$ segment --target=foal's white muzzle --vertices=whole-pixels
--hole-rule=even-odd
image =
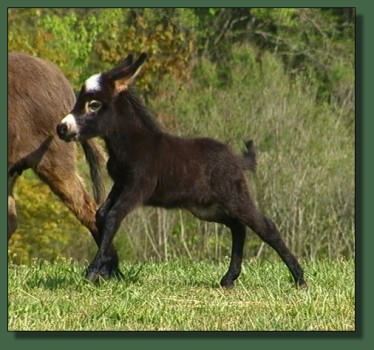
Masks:
[[[74,140],[77,137],[78,133],[78,126],[76,122],[75,118],[73,114],[69,114],[64,118],[63,118],[61,122],[58,124],[57,129],[57,133],[61,139],[67,142]]]

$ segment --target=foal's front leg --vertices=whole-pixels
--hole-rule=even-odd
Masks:
[[[112,207],[116,204],[123,190],[120,186],[114,184],[111,189],[106,199],[102,205],[100,206],[96,212],[96,224],[98,228],[100,234],[102,233],[105,225],[105,218],[108,213]],[[100,237],[100,241],[98,245],[99,246],[100,246],[101,240],[101,234]]]
[[[121,194],[121,190],[114,184],[107,198],[97,211],[96,214],[96,224],[98,228],[99,234],[97,245],[100,246],[102,239],[102,233],[104,228],[105,222],[105,218],[110,209],[111,209],[118,199],[119,195]],[[122,278],[124,277],[122,273],[119,268],[119,260],[117,251],[112,244],[109,248],[108,255],[110,259],[105,265],[101,267],[101,271],[100,275],[106,279],[113,276],[113,277]]]
[[[111,272],[108,268],[112,257],[110,253],[110,249],[112,245],[113,238],[118,230],[121,223],[125,217],[139,202],[139,195],[140,191],[128,190],[123,190],[117,197],[115,201],[112,205],[107,204],[107,206],[102,208],[107,210],[104,217],[99,219],[102,220],[99,226],[100,228],[100,234],[101,242],[97,253],[93,261],[87,269],[86,278],[91,281],[95,281],[100,277],[106,279],[110,276]]]

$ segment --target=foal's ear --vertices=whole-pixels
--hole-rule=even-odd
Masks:
[[[129,65],[125,66],[121,65],[120,69],[113,69],[109,74],[110,79],[114,82],[115,86],[116,94],[127,89],[133,80],[139,72],[147,57],[147,53],[142,53],[137,60],[133,63]],[[130,55],[124,60],[125,61],[128,59]],[[129,58],[132,60],[133,56]]]
[[[128,55],[116,68],[121,69],[125,68],[133,64],[134,56],[132,53]]]

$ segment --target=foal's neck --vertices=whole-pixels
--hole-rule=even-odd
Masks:
[[[143,132],[154,133],[158,134],[162,132],[154,117],[142,100],[138,98],[134,92],[130,90],[126,90],[118,96],[117,103],[117,113],[125,119],[128,127],[127,131],[132,132]]]
[[[113,122],[111,124],[109,133],[104,138],[109,154],[113,156],[120,154],[128,154],[134,152],[138,153],[141,148],[145,150],[154,144],[154,140],[158,139],[164,134],[152,115],[141,100],[131,91],[124,91],[118,96],[114,106]]]

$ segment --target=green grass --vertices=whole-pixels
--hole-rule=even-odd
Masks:
[[[180,260],[169,262],[152,262],[127,264],[121,267],[126,274],[125,281],[108,281],[96,286],[82,279],[84,266],[65,260],[53,263],[35,260],[31,266],[9,265],[8,303],[8,327],[9,331],[30,330],[192,330],[206,331],[211,330],[243,331],[282,330],[338,330],[353,331],[355,327],[354,260],[322,260],[304,263],[308,287],[303,289],[296,288],[291,281],[287,270],[281,261],[247,261],[243,266],[243,272],[234,289],[224,290],[217,285],[227,267],[228,261],[221,263]]]

